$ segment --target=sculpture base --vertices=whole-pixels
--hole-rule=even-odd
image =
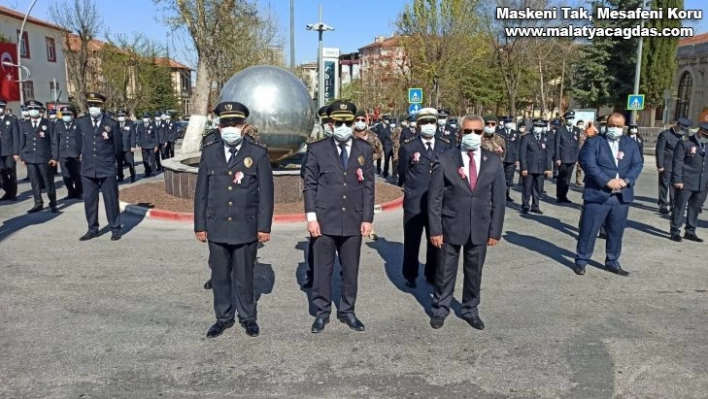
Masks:
[[[198,168],[201,152],[178,154],[174,157],[161,162],[164,169],[165,191],[169,194],[176,197],[188,199],[193,199],[196,187]],[[275,203],[289,203],[303,201],[303,185],[299,169],[273,170],[274,180]]]

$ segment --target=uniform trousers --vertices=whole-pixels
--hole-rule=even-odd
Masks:
[[[2,183],[1,187],[7,196],[7,197],[12,198],[16,197],[17,193],[17,185],[16,162],[13,156],[9,155],[10,156],[0,156],[0,180]]]
[[[154,152],[153,156],[155,164],[156,164],[156,171],[162,171],[162,169],[161,158],[164,145],[163,145],[159,147],[157,152]]]
[[[662,171],[664,172],[659,172],[659,193],[658,204],[660,208],[666,208],[670,209],[673,208],[674,201],[675,197],[675,188],[670,184],[671,172],[666,170]]]
[[[30,179],[32,192],[34,199],[34,204],[43,207],[42,190],[46,189],[47,194],[50,206],[56,206],[56,194],[54,180],[54,168],[47,163],[26,163],[28,175]]]
[[[430,239],[427,212],[427,208],[420,213],[404,212],[403,224],[404,248],[402,271],[403,277],[408,280],[413,280],[417,279],[419,272],[419,254],[422,235],[424,228],[427,246],[426,249],[425,276],[428,281],[434,281],[438,262],[438,249],[431,244]]]
[[[162,159],[168,159],[174,157],[174,144],[176,143],[172,142],[169,141],[164,144],[162,149],[163,153]]]
[[[156,161],[155,152],[153,147],[149,148],[142,148],[142,156],[145,173],[146,176],[151,176],[156,169]]]
[[[135,177],[134,155],[132,151],[123,151],[117,158],[117,175],[120,180],[123,180],[124,176],[124,166],[127,166],[129,168],[130,176]]]
[[[63,180],[68,192],[68,197],[79,197],[83,195],[83,189],[81,176],[80,172],[81,168],[81,163],[80,158],[66,157],[62,157],[60,161],[61,165],[61,171]]]
[[[220,243],[209,241],[209,263],[211,267],[211,279],[214,298],[214,308],[217,321],[227,322],[233,320],[237,312],[239,321],[242,324],[248,321],[256,321],[257,317],[254,289],[254,269],[258,245],[258,241],[239,245]]]
[[[335,257],[337,253],[342,270],[341,299],[338,310],[338,315],[354,314],[356,300],[358,288],[358,274],[362,239],[362,235],[348,236],[322,235],[315,240],[313,247],[314,251],[314,279],[312,293],[312,303],[317,308],[316,317],[328,318],[331,312],[331,284]]]
[[[529,173],[526,176],[522,178],[523,185],[522,194],[522,208],[527,209],[529,208],[529,200],[532,200],[532,208],[538,208],[541,194],[543,190],[543,186],[545,177],[543,173]]]
[[[596,238],[603,223],[606,230],[606,250],[605,267],[616,268],[620,266],[618,261],[622,250],[622,241],[628,214],[629,204],[621,201],[619,195],[613,194],[603,203],[585,201],[581,213],[578,240],[576,250],[575,265],[584,266],[588,264],[592,256]]]
[[[307,259],[308,267],[306,275],[308,281],[313,281],[314,273],[313,274],[314,266],[314,245],[316,238],[311,236],[308,241],[308,248]]]
[[[376,161],[377,168],[377,172],[383,176],[383,177],[387,177],[389,174],[389,165],[392,164],[393,154],[393,148],[384,148],[384,150],[381,158]],[[381,164],[383,160],[383,169],[382,171]]]
[[[107,177],[91,177],[83,175],[82,178],[82,183],[84,191],[84,205],[89,231],[97,233],[99,229],[98,215],[99,193],[101,190],[109,227],[113,233],[119,233],[121,229],[121,223],[119,205],[119,201],[118,184],[115,176]]]
[[[514,176],[516,169],[516,163],[514,162],[504,162],[504,171],[507,187],[507,197],[509,196],[512,185],[513,187],[513,182]]]
[[[685,233],[690,234],[695,234],[696,228],[698,221],[698,216],[708,193],[708,188],[701,191],[694,191],[682,189],[683,190],[676,190],[675,198],[671,214],[670,227],[671,234],[678,234],[685,221]]]
[[[559,167],[558,177],[556,183],[556,199],[567,199],[567,193],[568,195],[573,169],[576,163],[562,163]]]
[[[483,266],[486,258],[487,248],[486,243],[482,245],[474,245],[469,238],[467,243],[463,245],[454,245],[443,240],[443,247],[438,251],[439,267],[436,272],[432,305],[432,312],[433,316],[445,318],[449,315],[457,274],[460,256],[462,252],[463,260],[463,292],[461,306],[461,313],[463,318],[478,317],[478,307],[480,303],[480,291]]]

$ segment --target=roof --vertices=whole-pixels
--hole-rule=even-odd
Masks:
[[[378,47],[389,47],[400,46],[400,36],[393,36],[380,41],[374,41],[374,43],[369,44],[358,49],[360,50]]]
[[[311,63],[306,63],[301,65],[302,68],[305,69],[317,69],[317,62],[309,62]]]
[[[46,21],[41,20],[31,16],[27,16],[27,22],[32,24],[63,32],[67,32],[64,28]],[[9,17],[20,21],[24,20],[25,14],[23,13],[6,7],[0,6],[0,15],[4,15]]]
[[[68,46],[70,51],[80,51],[81,42],[80,37],[74,34],[68,34]],[[94,39],[89,42],[88,49],[90,51],[97,51],[101,49],[106,43]]]
[[[700,44],[708,42],[708,33],[701,33],[703,34],[699,34],[692,37],[684,38],[680,39],[678,45],[680,47],[691,45]]]
[[[193,69],[178,62],[174,60],[167,58],[166,58],[159,57],[155,59],[155,64],[163,66],[167,66],[174,69],[181,69],[186,70],[193,71]]]

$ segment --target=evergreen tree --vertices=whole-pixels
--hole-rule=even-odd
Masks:
[[[178,108],[178,103],[173,84],[170,68],[165,66],[155,65],[156,66],[149,71],[150,76],[149,80],[153,90],[151,103],[155,108],[155,110],[173,110]]]
[[[677,68],[676,55],[679,38],[661,37],[644,38],[643,46],[642,69],[640,88],[640,92],[644,94],[647,105],[652,106],[658,106],[664,104],[663,91],[672,87]],[[653,0],[651,6],[652,10],[675,7],[683,10],[684,0]],[[671,27],[681,27],[681,20],[660,19],[648,21],[647,27],[654,27],[660,29]]]

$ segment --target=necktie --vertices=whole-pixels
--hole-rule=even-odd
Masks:
[[[231,154],[231,155],[228,162],[228,168],[231,169],[235,167],[236,165],[236,156],[237,150],[235,147],[231,147],[230,146],[229,151]]]
[[[469,161],[469,169],[468,174],[470,185],[471,190],[474,191],[476,187],[477,181],[477,170],[473,151],[468,151]]]
[[[432,147],[432,143],[429,141],[425,144],[427,144],[427,151],[428,157],[432,159],[434,155]]]
[[[37,130],[37,122],[36,120],[32,122],[33,124],[33,129],[36,130]]]
[[[348,161],[348,157],[347,148],[346,144],[342,143],[343,144],[339,144],[340,150],[340,160],[342,164],[343,168],[347,168]]]
[[[98,120],[94,118],[93,121],[94,132],[97,129],[98,125]]]

